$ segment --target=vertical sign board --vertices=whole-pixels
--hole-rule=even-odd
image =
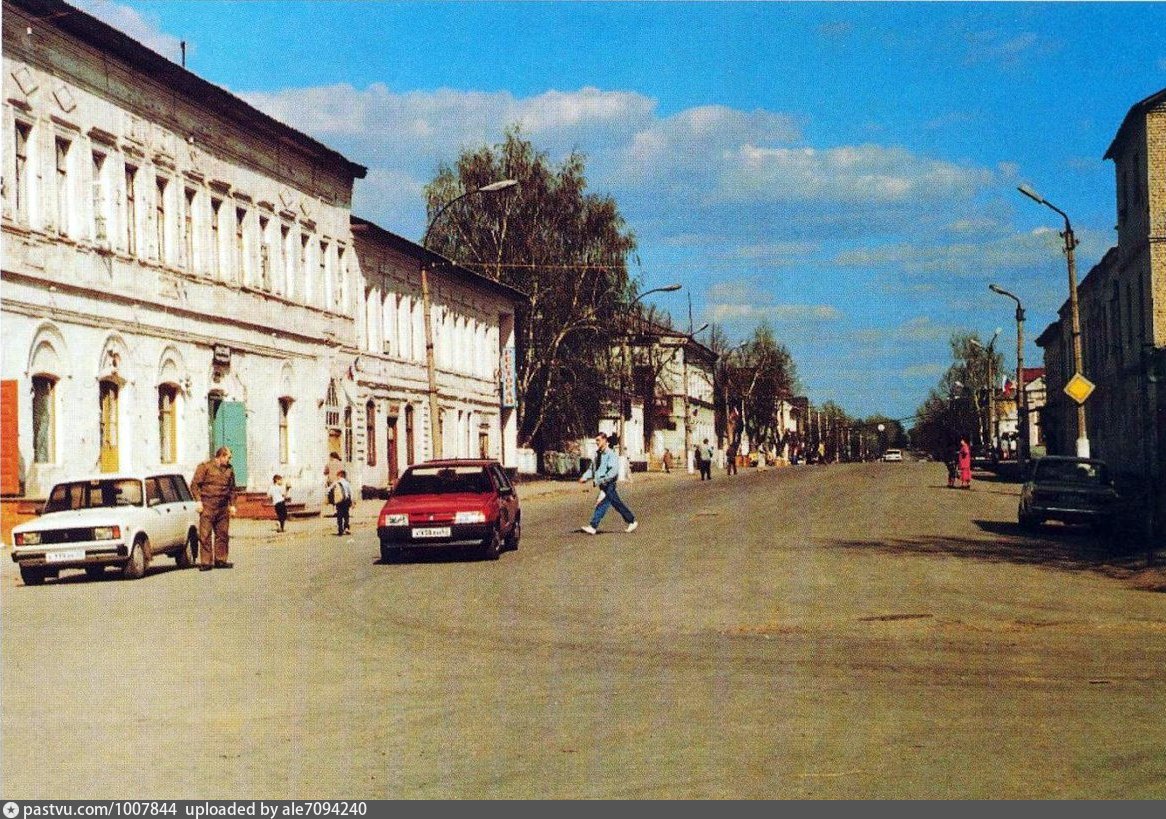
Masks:
[[[514,346],[508,346],[502,349],[500,360],[499,373],[501,397],[501,408],[516,408],[517,402],[515,351]]]
[[[212,454],[221,446],[227,446],[232,452],[232,463],[235,473],[237,487],[241,490],[248,484],[246,421],[246,411],[245,404],[241,402],[223,401],[214,416],[212,430]]]

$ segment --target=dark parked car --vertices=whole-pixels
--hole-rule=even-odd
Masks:
[[[438,460],[414,465],[408,468],[393,487],[378,519],[378,534],[383,562],[394,562],[410,550],[438,547],[474,547],[485,559],[496,560],[503,549],[517,550],[521,533],[521,512],[517,491],[498,462],[491,460]]]
[[[1023,484],[1018,511],[1018,522],[1025,527],[1035,527],[1047,520],[1057,520],[1068,523],[1088,523],[1100,529],[1108,529],[1113,523],[1118,496],[1111,482],[1107,466],[1101,460],[1059,456],[1047,456],[1033,462],[1027,481]]]

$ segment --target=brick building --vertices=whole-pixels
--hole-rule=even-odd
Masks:
[[[1118,241],[1079,283],[1078,292],[1084,375],[1098,386],[1086,403],[1086,422],[1091,454],[1109,462],[1118,473],[1144,487],[1153,501],[1159,527],[1166,518],[1163,472],[1166,467],[1166,93],[1164,89],[1135,104],[1126,115],[1104,157],[1115,163]],[[1041,422],[1050,454],[1073,454],[1076,435],[1075,406],[1062,392],[1073,371],[1069,307],[1067,302],[1059,311],[1059,318],[1036,339],[1044,350],[1048,400]]]

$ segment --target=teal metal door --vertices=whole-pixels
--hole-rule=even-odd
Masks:
[[[241,402],[222,401],[218,406],[212,421],[212,454],[221,446],[227,446],[232,452],[231,462],[235,472],[237,485],[241,490],[248,484],[246,432],[246,413],[245,404]]]

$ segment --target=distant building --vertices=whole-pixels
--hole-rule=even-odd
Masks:
[[[514,467],[517,447],[517,400],[514,370],[514,312],[527,297],[513,288],[459,266],[362,218],[352,217],[352,227],[361,280],[362,306],[356,318],[358,346],[348,351],[352,356],[352,405],[359,409],[358,460],[349,472],[353,482],[375,487],[388,486],[407,465],[432,457],[429,417],[429,392],[420,273],[423,263],[433,267],[430,301],[439,413],[436,429],[441,438],[442,457],[490,457]]]
[[[1166,93],[1165,89],[1135,104],[1126,115],[1104,157],[1115,162],[1118,243],[1081,280],[1078,288],[1084,375],[1098,386],[1085,405],[1091,455],[1107,460],[1117,472],[1141,483],[1152,497],[1159,527],[1166,521],[1166,372]],[[1045,329],[1036,342],[1044,349],[1049,398],[1042,421],[1050,454],[1073,454],[1076,435],[1075,406],[1062,390],[1074,371],[1068,302],[1060,308],[1058,320]]]

